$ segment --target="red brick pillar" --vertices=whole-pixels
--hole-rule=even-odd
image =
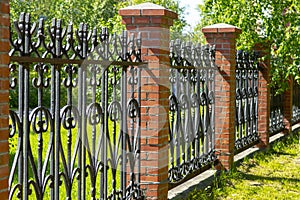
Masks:
[[[284,96],[283,101],[283,122],[285,127],[284,132],[286,134],[287,134],[291,133],[292,129],[292,125],[293,107],[293,88],[294,84],[293,77],[290,77],[288,81],[289,87],[288,86],[288,90],[285,91],[283,95]]]
[[[260,143],[257,146],[260,148],[266,148],[269,144],[269,140],[270,118],[270,88],[268,85],[270,82],[270,46],[269,42],[264,42],[266,43],[256,44],[254,49],[258,53],[260,58],[264,57],[264,59],[259,62],[260,70],[259,69],[258,86],[258,134],[260,139]]]
[[[150,3],[146,3],[128,7],[119,10],[119,15],[121,15],[127,30],[133,33],[141,32],[142,36],[142,60],[149,63],[142,71],[141,98],[141,183],[147,199],[167,199],[168,189],[168,133],[169,135],[168,119],[169,93],[170,95],[169,82],[169,40],[170,36],[169,29],[173,22],[173,20],[177,18],[177,14],[160,6]]]
[[[236,57],[236,40],[241,32],[241,29],[231,25],[225,24],[217,24],[205,27],[202,30],[208,44],[216,45],[216,64],[219,70],[215,78],[215,148],[218,154],[218,158],[222,166],[226,169],[230,169],[233,164],[235,137],[235,91],[236,85],[235,81]]]
[[[0,3],[0,195],[1,199],[8,199],[8,191],[9,161],[9,151],[8,147],[9,147],[8,143],[9,133],[9,122],[8,117],[9,111],[9,69],[8,65],[10,61],[10,57],[9,57],[8,53],[10,49],[9,38],[10,33],[9,32],[10,17],[9,16],[9,0],[2,0]]]

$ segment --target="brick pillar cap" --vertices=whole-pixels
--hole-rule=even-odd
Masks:
[[[202,32],[205,33],[241,33],[242,31],[241,29],[235,26],[229,24],[223,23],[217,23],[219,24],[215,24],[207,26],[203,28],[202,27]]]
[[[124,16],[165,16],[173,19],[177,19],[178,18],[178,14],[162,6],[156,4],[150,3],[144,3],[136,5],[126,7],[119,10],[119,15]]]

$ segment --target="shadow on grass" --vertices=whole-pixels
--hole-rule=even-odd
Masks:
[[[291,153],[283,152],[274,151],[270,152],[274,155],[276,155],[281,156],[279,155],[288,156],[294,156],[292,157],[299,155],[296,153]]]
[[[241,176],[244,180],[256,181],[260,181],[265,180],[276,182],[288,181],[290,182],[299,183],[300,181],[300,179],[298,178],[292,178],[278,177],[274,177],[262,176],[250,174],[245,173],[241,172],[239,172]]]

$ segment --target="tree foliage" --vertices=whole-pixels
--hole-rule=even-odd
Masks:
[[[283,91],[289,86],[287,81],[291,75],[299,82],[300,78],[299,72],[300,52],[300,4],[299,0],[224,0],[204,0],[204,4],[199,6],[201,11],[202,19],[196,29],[196,31],[200,32],[201,28],[207,25],[218,23],[225,23],[237,26],[243,30],[238,41],[238,48],[243,49],[252,49],[256,43],[269,42],[270,46],[272,66],[271,68],[272,80],[271,86],[279,89],[278,93]]]
[[[23,1],[19,0],[11,0],[10,2],[12,22],[13,21],[17,20],[20,13],[25,12],[30,13],[33,21],[36,21],[41,18],[44,18],[47,24],[50,24],[53,18],[62,19],[64,24],[72,23],[75,28],[78,27],[81,22],[87,23],[90,27],[95,27],[99,28],[105,26],[112,32],[119,32],[125,28],[121,23],[121,18],[118,14],[119,9],[130,5],[134,5],[146,2],[149,2],[149,0],[104,0],[88,0],[90,1],[82,0],[26,0]],[[171,30],[172,38],[180,36],[186,23],[183,13],[185,8],[179,6],[178,0],[151,0],[151,2],[165,7],[179,14],[180,18],[176,20]]]

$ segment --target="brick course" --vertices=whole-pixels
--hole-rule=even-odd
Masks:
[[[9,131],[9,123],[8,119],[9,109],[9,74],[8,65],[10,61],[8,54],[10,49],[9,40],[9,26],[10,22],[9,13],[9,0],[2,0],[0,3],[0,186],[0,193],[1,199],[8,199],[8,187],[9,165],[8,167],[9,159],[8,143]]]

